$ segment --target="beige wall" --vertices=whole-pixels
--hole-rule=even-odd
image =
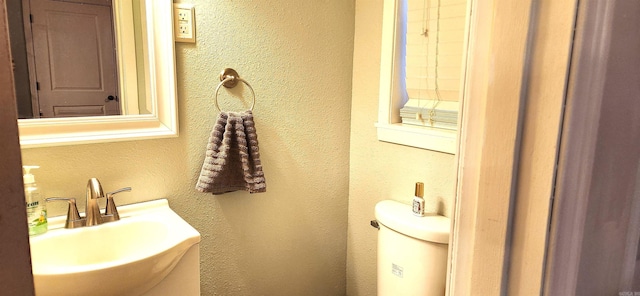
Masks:
[[[351,118],[351,133],[348,230],[347,271],[347,295],[376,295],[376,246],[377,231],[368,224],[374,217],[374,206],[379,200],[392,199],[406,203],[410,203],[413,196],[414,183],[420,181],[425,183],[425,197],[428,202],[436,200],[440,206],[440,212],[448,216],[452,216],[454,191],[456,177],[455,156],[378,141],[374,124],[377,120],[380,55],[381,21],[383,1],[375,0],[356,0],[355,34],[354,41],[353,92]]]
[[[180,127],[180,138],[31,149],[22,150],[23,162],[42,166],[36,175],[49,196],[68,196],[83,199],[87,178],[98,177],[107,191],[126,186],[134,187],[132,193],[121,194],[115,199],[118,205],[166,197],[173,208],[202,234],[201,251],[201,295],[343,295],[346,288],[345,274],[349,161],[349,141],[354,3],[350,1],[220,1],[190,0],[196,8],[197,44],[176,44]],[[204,155],[204,149],[216,112],[213,103],[213,92],[217,84],[217,74],[225,67],[234,67],[253,87],[258,97],[254,112],[268,192],[252,195],[244,192],[213,196],[196,192],[194,188]],[[227,90],[220,90],[220,105],[237,108]],[[65,214],[64,205],[50,205],[52,215]]]

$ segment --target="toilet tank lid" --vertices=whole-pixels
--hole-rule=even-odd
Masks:
[[[410,205],[405,204],[392,200],[385,200],[377,203],[375,207],[375,216],[379,223],[398,232],[417,239],[437,243],[448,244],[450,232],[450,219],[446,217],[438,215],[431,215],[427,214],[423,217],[416,216],[412,213],[412,209]]]

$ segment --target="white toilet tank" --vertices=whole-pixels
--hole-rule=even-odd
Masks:
[[[411,206],[390,200],[386,200],[378,203],[375,208],[375,217],[379,224],[377,266],[377,286],[378,296],[390,296],[415,295],[432,296],[445,294],[448,246],[450,231],[450,219],[446,217],[437,215],[427,215],[423,217],[413,215]]]

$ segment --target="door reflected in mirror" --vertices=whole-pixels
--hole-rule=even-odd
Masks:
[[[114,32],[116,37],[114,41],[118,91],[112,100],[102,94],[99,100],[117,101],[121,115],[113,116],[76,116],[56,118],[51,117],[23,119],[18,120],[21,148],[43,147],[173,137],[178,135],[174,34],[173,27],[173,0],[65,0],[58,2],[73,3],[92,1],[90,5],[110,3]],[[33,57],[33,43],[26,43],[24,28],[15,38],[10,36],[13,41],[22,38],[20,50],[12,50],[23,54],[22,58],[14,56],[16,63],[15,74],[27,77],[29,82],[36,71],[30,68],[26,58]],[[22,16],[22,21],[27,20],[30,27],[30,13],[25,16],[23,7],[37,1],[52,1],[50,0],[17,0],[6,1],[8,14],[14,18],[17,14]],[[24,96],[33,106],[32,94],[37,93],[38,83],[26,83],[28,89],[18,93],[16,100],[24,103]],[[75,51],[82,51],[87,47],[84,43],[80,49],[74,48],[69,50],[70,60],[74,62],[76,57],[84,55]],[[65,88],[73,88],[78,83],[69,79],[79,74],[65,74]],[[84,23],[74,20],[74,25],[79,26]],[[20,110],[34,110],[31,106]],[[40,108],[33,112],[39,116]],[[18,65],[22,59],[23,68]],[[65,24],[65,20],[57,20],[61,23]],[[92,60],[100,60],[93,55]],[[102,63],[97,68],[105,68]],[[95,50],[102,53],[101,49]],[[58,83],[57,77],[54,82]]]
[[[138,114],[151,114],[152,104],[146,93],[145,77],[149,75],[145,68],[144,0],[24,0],[7,2],[18,114],[20,119]]]

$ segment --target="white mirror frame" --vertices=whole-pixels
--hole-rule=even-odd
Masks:
[[[146,26],[147,34],[149,73],[149,92],[155,103],[151,114],[141,115],[107,116],[68,118],[37,119],[19,120],[19,127],[21,148],[25,148],[81,144],[172,137],[178,137],[177,99],[176,84],[174,38],[172,4],[172,0],[154,0],[147,1],[146,8],[147,22]]]

